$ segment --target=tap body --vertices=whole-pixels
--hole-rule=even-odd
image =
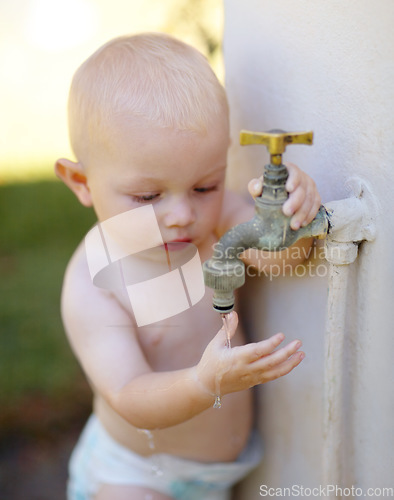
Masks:
[[[245,283],[245,267],[239,256],[247,249],[252,248],[270,252],[279,251],[289,247],[301,238],[310,237],[325,238],[329,228],[329,220],[325,207],[321,206],[315,218],[310,224],[295,231],[290,226],[291,217],[283,215],[282,207],[288,196],[285,186],[288,175],[285,165],[281,164],[277,165],[271,163],[265,166],[262,195],[255,199],[255,215],[251,220],[240,224],[232,228],[222,236],[215,246],[213,256],[203,264],[203,271],[205,284],[214,289],[213,308],[224,315],[234,308],[234,289],[238,288]]]

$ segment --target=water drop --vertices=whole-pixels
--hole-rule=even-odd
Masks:
[[[146,429],[139,429],[139,432],[146,435],[146,436],[148,440],[148,445],[150,450],[154,450],[155,448],[153,433],[150,430]]]
[[[155,476],[162,476],[163,474],[162,468],[161,470],[160,467],[156,465],[153,465],[152,467],[152,471]]]

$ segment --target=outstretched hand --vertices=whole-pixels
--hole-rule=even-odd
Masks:
[[[309,224],[315,217],[321,204],[321,199],[315,183],[313,179],[295,165],[291,163],[286,163],[289,174],[286,184],[286,189],[290,195],[287,200],[283,205],[283,213],[287,216],[292,216],[290,225],[293,230],[297,230],[302,226]],[[248,187],[250,193],[254,198],[261,195],[263,187],[263,177],[257,179],[253,179],[249,182]]]
[[[274,380],[287,374],[300,363],[305,356],[303,352],[299,350],[302,345],[300,341],[296,340],[285,346],[277,349],[286,337],[281,332],[266,340],[241,346],[236,346],[230,349],[226,345],[226,334],[223,327],[209,344],[205,350],[201,359],[196,368],[199,381],[208,392],[213,395],[222,395],[247,389],[259,384]],[[233,312],[228,315],[228,325],[230,337],[234,336],[238,323],[237,313]]]

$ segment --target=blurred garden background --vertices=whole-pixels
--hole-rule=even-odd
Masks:
[[[66,116],[67,94],[72,75],[78,65],[98,47],[114,36],[141,31],[163,31],[174,35],[195,46],[207,56],[219,77],[223,80],[221,45],[223,17],[221,0],[49,0],[16,0],[12,2],[0,2],[0,339],[0,499],[64,499],[67,460],[69,453],[90,410],[90,391],[65,338],[60,315],[60,296],[63,273],[72,252],[94,221],[94,212],[79,205],[71,192],[53,176],[53,163],[59,157],[72,157],[68,142]]]

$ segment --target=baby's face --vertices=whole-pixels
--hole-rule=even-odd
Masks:
[[[212,236],[218,224],[222,204],[227,156],[229,142],[227,122],[219,119],[216,124],[209,129],[207,135],[159,128],[140,128],[124,123],[116,131],[111,143],[95,152],[91,164],[87,166],[88,185],[98,219],[103,221],[120,213],[149,204],[153,205],[163,239],[167,243],[177,241],[187,241],[199,247]]]

